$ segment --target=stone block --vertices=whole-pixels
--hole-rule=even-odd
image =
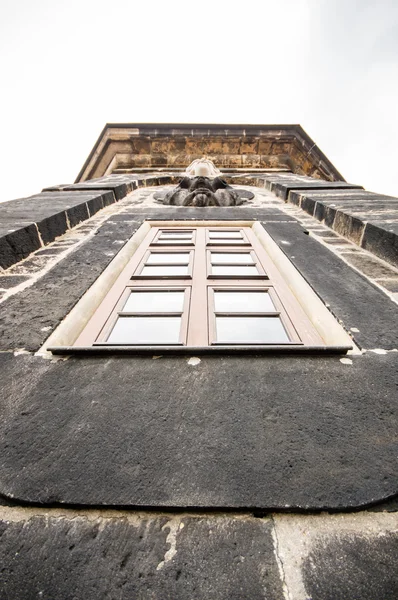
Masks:
[[[63,235],[67,231],[68,227],[66,215],[66,212],[62,211],[52,215],[38,222],[37,224],[42,240],[45,245],[53,241],[57,237]]]
[[[71,228],[75,226],[81,222],[88,219],[90,216],[88,209],[87,203],[83,203],[85,204],[81,204],[67,208],[66,212]]]
[[[141,136],[139,137],[131,136],[130,140],[132,153],[136,155],[139,154],[149,155],[151,152],[151,137],[145,137]]]
[[[18,275],[12,275],[8,276],[0,276],[0,288],[3,289],[8,289],[14,287],[27,280],[28,280],[28,276]]]
[[[259,154],[259,143],[260,141],[258,137],[243,137],[241,140],[240,149],[240,153],[243,154]]]
[[[393,278],[377,279],[377,283],[381,285],[391,292],[394,293],[398,293],[398,277]]]
[[[154,167],[163,167],[167,166],[168,162],[168,156],[164,154],[160,154],[158,153],[156,154],[152,154],[151,157],[151,165]]]
[[[260,166],[260,156],[257,154],[242,154],[242,165],[243,167],[254,168],[259,168]]]
[[[260,138],[259,140],[258,149],[258,153],[261,155],[270,155],[272,152],[273,141],[272,140]]]
[[[343,189],[362,188],[354,184],[349,184],[345,182],[332,182],[321,180],[315,180],[306,178],[305,180],[293,180],[289,183],[274,182],[271,186],[271,190],[277,195],[285,200],[287,200],[289,192],[292,190],[303,190],[330,189]]]
[[[398,222],[393,223],[380,221],[375,222],[367,222],[362,239],[362,247],[395,266],[398,267]]]
[[[0,239],[0,266],[5,269],[25,258],[30,254],[41,247],[41,243],[39,237],[37,228],[35,224],[30,224],[7,234]]]
[[[78,512],[74,518],[66,514],[62,516],[26,516],[10,520],[5,516],[0,522],[2,541],[0,556],[2,567],[0,595],[3,599],[28,600],[35,598],[59,600],[151,599],[240,600],[245,597],[254,600],[282,600],[283,592],[273,545],[271,520],[229,516],[195,517],[172,515],[167,516],[126,514],[111,518],[90,518]]]
[[[388,278],[393,278],[397,276],[397,272],[392,267],[388,267],[383,261],[379,260],[375,257],[368,255],[364,252],[360,253],[352,253],[346,252],[344,255],[345,260],[369,277],[373,279]]]
[[[361,242],[362,237],[365,227],[365,223],[360,219],[350,214],[338,210],[335,213],[333,224],[333,229],[342,235],[355,243],[359,245]],[[329,224],[325,220],[325,224]]]
[[[356,534],[340,532],[336,535],[329,531],[327,535],[319,536],[310,552],[303,561],[302,568],[303,579],[308,598],[315,600],[346,600],[350,599],[361,600],[395,600],[398,596],[398,536],[396,532],[383,532],[381,535],[367,530]]]
[[[139,168],[146,167],[150,167],[151,165],[151,155],[149,154],[144,154],[140,153],[142,154],[136,154],[132,156],[132,162],[133,168],[136,167],[141,167]]]

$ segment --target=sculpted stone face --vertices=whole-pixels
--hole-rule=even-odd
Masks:
[[[184,206],[194,206],[198,207],[209,206],[235,206],[241,204],[246,201],[247,197],[246,198],[239,196],[239,190],[235,190],[219,177],[212,179],[201,176],[191,178],[187,176],[183,178],[177,187],[163,195],[158,194],[154,197],[165,204]]]
[[[232,188],[219,176],[221,173],[209,159],[196,159],[186,170],[186,176],[184,176],[177,187],[166,193],[159,192],[155,193],[154,198],[159,202],[170,205],[203,207],[206,206],[235,206],[240,204],[255,196],[250,192]]]

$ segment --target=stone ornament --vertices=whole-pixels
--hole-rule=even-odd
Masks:
[[[154,199],[163,204],[179,206],[193,206],[197,207],[212,206],[236,206],[241,204],[254,197],[254,193],[243,190],[232,188],[227,182],[220,177],[221,173],[209,159],[204,158],[193,161],[185,171],[185,175],[180,182],[177,187],[167,192],[161,191],[155,192]]]
[[[212,161],[204,157],[203,158],[194,160],[186,169],[185,174],[189,177],[193,177],[202,176],[210,178],[214,178],[221,175],[221,171],[216,167]]]

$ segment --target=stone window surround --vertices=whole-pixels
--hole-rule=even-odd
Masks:
[[[54,354],[70,354],[79,351],[87,351],[91,348],[73,348],[74,343],[117,279],[122,271],[131,259],[152,227],[186,227],[190,225],[196,227],[217,227],[226,225],[225,221],[168,221],[146,220],[123,247],[115,258],[87,291],[76,305],[38,351],[37,355],[49,358]],[[317,332],[323,340],[325,345],[318,348],[301,347],[305,350],[324,350],[340,353],[360,353],[353,343],[352,339],[334,317],[313,289],[308,284],[260,223],[253,221],[228,221],[228,227],[250,227],[296,298]],[[193,351],[188,347],[184,346],[180,350]],[[272,346],[268,346],[268,351],[272,350]]]

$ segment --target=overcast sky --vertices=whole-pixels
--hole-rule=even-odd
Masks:
[[[48,185],[73,182],[106,122],[298,123],[302,126],[348,181],[364,185],[368,190],[398,195],[398,0],[243,0],[239,2],[204,0],[200,2],[112,0],[14,0],[3,4],[0,10],[1,94],[1,201],[33,194]]]

